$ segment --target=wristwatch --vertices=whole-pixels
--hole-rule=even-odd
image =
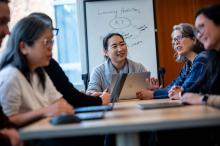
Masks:
[[[203,96],[202,97],[202,101],[203,103],[207,103],[209,96],[205,95]]]

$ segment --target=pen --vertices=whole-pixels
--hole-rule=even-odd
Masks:
[[[103,92],[108,92],[109,91],[107,87]]]

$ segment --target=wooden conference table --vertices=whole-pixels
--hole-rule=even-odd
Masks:
[[[19,131],[22,139],[26,140],[30,139],[49,138],[61,137],[94,135],[101,134],[115,133],[117,136],[117,145],[124,146],[139,146],[139,141],[138,132],[143,131],[170,129],[185,128],[198,127],[213,126],[220,125],[220,110],[209,106],[198,105],[169,108],[158,109],[142,110],[138,107],[138,103],[146,103],[165,102],[169,99],[163,100],[152,100],[144,101],[136,100],[120,102],[116,103],[113,111],[109,111],[105,113],[105,118],[100,120],[83,121],[82,123],[54,126],[49,123],[49,118],[41,120],[33,124],[23,128]]]

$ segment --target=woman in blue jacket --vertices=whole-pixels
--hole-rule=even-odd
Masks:
[[[163,88],[159,88],[159,86],[154,84],[154,88],[144,90],[137,92],[137,97],[141,99],[152,99],[167,98],[169,94],[170,97],[174,99],[180,98],[179,97],[177,93],[184,90],[185,91],[196,91],[201,84],[201,82],[204,77],[205,70],[207,61],[207,56],[206,52],[202,51],[205,49],[203,47],[196,38],[194,34],[195,28],[191,25],[186,23],[182,23],[177,25],[173,26],[173,31],[171,35],[172,39],[172,46],[174,49],[176,53],[176,61],[179,62],[185,62],[185,63],[180,72],[177,78],[170,83],[167,87]],[[151,82],[153,85],[152,81],[151,79]]]

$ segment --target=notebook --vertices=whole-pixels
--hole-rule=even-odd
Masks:
[[[91,106],[83,107],[75,108],[75,113],[91,112],[104,111],[108,111],[113,110],[114,105],[119,95],[123,85],[123,83],[125,79],[125,75],[121,74],[117,76],[117,80],[114,87],[110,97],[112,103],[109,105],[95,106]]]
[[[166,108],[179,107],[185,105],[185,104],[178,102],[171,102],[167,101],[169,102],[154,103],[142,103],[138,104],[139,108],[144,109],[151,109]]]
[[[150,78],[150,72],[140,72],[138,73],[129,73],[125,74],[125,72],[123,75],[125,79],[122,85],[122,88],[119,96],[119,100],[128,99],[132,99],[136,98],[136,92],[140,90],[145,89],[149,86],[146,82],[146,78]],[[111,89],[113,88],[115,83],[117,80],[117,78],[118,74],[113,74],[112,76]]]

